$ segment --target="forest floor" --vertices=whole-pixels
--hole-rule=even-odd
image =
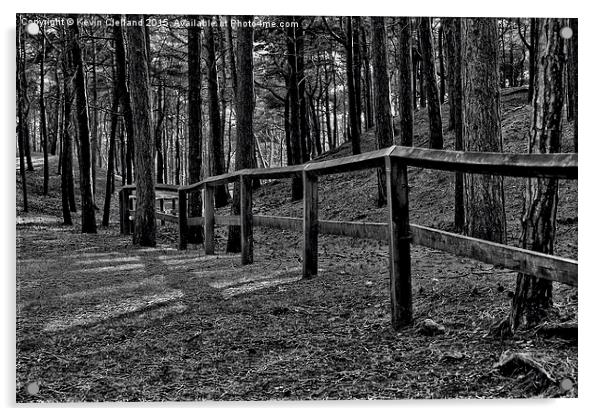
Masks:
[[[177,233],[173,226],[160,227],[157,248],[134,248],[129,237],[120,236],[115,203],[110,227],[100,227],[97,235],[80,234],[78,213],[73,226],[61,226],[59,177],[55,175],[57,159],[52,157],[51,195],[42,197],[42,167],[27,173],[30,211],[23,213],[19,179],[17,183],[17,371],[16,402],[246,400],[577,397],[577,340],[544,337],[533,329],[520,331],[510,340],[489,336],[490,326],[508,314],[517,273],[418,246],[411,247],[416,324],[398,332],[391,330],[389,309],[388,248],[383,242],[320,235],[318,277],[301,281],[300,234],[256,227],[254,264],[241,267],[238,255],[224,254],[226,228],[217,227],[217,255],[206,256],[199,245],[184,251],[176,250]],[[320,178],[320,218],[383,222],[386,211],[375,206],[376,177],[371,171]],[[410,168],[411,222],[448,230],[453,228],[453,174]],[[561,181],[558,211],[557,254],[577,259],[577,182]],[[502,97],[505,152],[525,152],[530,110],[522,93]],[[301,216],[301,202],[290,202],[288,181],[274,181],[263,185],[254,195],[255,213]],[[518,246],[524,180],[512,179],[505,182],[509,243]],[[577,289],[555,283],[552,322],[577,322]],[[505,351],[531,353],[555,380],[543,379],[527,367],[503,374],[495,365]],[[428,138],[427,111],[417,111],[415,144],[422,145]],[[444,332],[429,336],[420,329],[426,317],[446,326]],[[98,171],[98,206],[104,199],[104,170]],[[338,157],[350,154],[348,143],[322,157]],[[368,132],[362,144],[367,151],[374,147],[373,134]],[[566,151],[570,151],[570,129],[565,130]],[[447,124],[447,106],[443,106],[444,128]],[[451,133],[446,132],[446,143],[453,143]]]

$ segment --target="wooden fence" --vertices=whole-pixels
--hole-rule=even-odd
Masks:
[[[396,330],[412,322],[412,293],[410,243],[416,244],[481,261],[541,278],[577,286],[578,265],[577,261],[416,225],[409,223],[408,166],[467,173],[525,177],[544,177],[562,179],[577,179],[577,154],[514,154],[449,151],[393,146],[388,148],[353,156],[296,166],[260,169],[247,169],[212,177],[188,186],[157,185],[156,190],[167,194],[158,196],[161,212],[157,215],[158,219],[179,223],[179,249],[187,249],[188,226],[205,225],[205,254],[214,254],[214,225],[239,225],[241,229],[241,260],[243,265],[253,263],[253,226],[262,226],[303,232],[303,277],[308,278],[316,275],[318,270],[318,234],[329,234],[385,240],[389,243],[389,259],[392,325]],[[321,221],[318,214],[318,182],[320,176],[376,168],[385,169],[388,211],[388,223]],[[303,181],[303,218],[256,215],[252,215],[252,179],[292,178],[301,177]],[[217,216],[214,211],[214,190],[216,185],[240,182],[240,216]],[[136,185],[128,185],[120,189],[121,231],[125,234],[130,233],[132,212],[131,200]],[[204,217],[187,217],[188,193],[204,191]],[[178,215],[162,213],[165,200],[171,200],[172,206],[178,201]]]

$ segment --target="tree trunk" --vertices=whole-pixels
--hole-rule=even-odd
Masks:
[[[464,144],[467,151],[502,152],[502,137],[500,115],[500,87],[498,65],[498,36],[496,20],[492,18],[462,18],[462,84],[463,132]],[[506,222],[504,204],[503,179],[492,175],[478,175],[466,174],[465,179],[466,229],[469,236],[501,243],[506,243]]]
[[[46,116],[46,109],[44,96],[45,78],[45,71],[44,67],[46,50],[46,39],[44,34],[42,32],[40,41],[41,45],[40,70],[40,95],[39,99],[40,115],[40,127],[42,139],[42,145],[44,165],[43,170],[43,194],[48,196],[49,178],[48,146],[48,134]]]
[[[102,225],[108,228],[110,217],[111,199],[114,188],[115,145],[118,120],[119,100],[118,84],[115,75],[115,71],[113,71],[113,99],[111,115],[111,120],[108,155],[107,172],[105,191],[105,196]]]
[[[135,154],[136,188],[136,210],[134,226],[133,243],[139,246],[156,247],[155,193],[154,174],[154,146],[152,126],[152,113],[150,91],[149,50],[148,52],[144,27],[133,26],[127,28],[129,67],[128,65],[129,81],[129,89],[131,96],[132,115],[134,120],[134,145],[136,150]],[[132,15],[132,19],[138,20],[143,17],[140,15]]]
[[[443,25],[442,20],[439,25],[438,36],[438,48],[439,72],[440,86],[439,90],[440,104],[443,104],[445,100],[446,90],[446,77],[444,61],[443,32]]]
[[[372,17],[372,44],[374,71],[374,91],[375,103],[376,125],[375,132],[377,147],[380,149],[390,147],[393,143],[393,139],[388,72],[387,39],[385,28],[385,19],[382,17]],[[377,173],[378,183],[378,191],[377,204],[380,208],[387,203],[386,194],[386,178],[384,169],[379,168]]]
[[[287,160],[287,166],[293,165],[292,153],[291,134],[291,129],[290,106],[290,85],[287,89],[287,94],[285,98],[284,113],[283,121],[284,125],[285,137],[286,154]]]
[[[63,80],[64,109],[63,112],[63,130],[60,161],[61,159],[61,187],[62,203],[63,223],[66,225],[72,225],[71,212],[75,212],[76,208],[74,191],[72,141],[71,128],[73,95],[73,87],[72,82],[74,67],[72,53],[69,47],[69,42],[65,36],[65,41],[62,66],[64,75]]]
[[[455,150],[464,151],[463,137],[462,116],[462,76],[461,53],[461,27],[460,18],[445,18],[448,65],[448,80],[450,116],[450,121],[453,115],[454,122]],[[460,172],[455,172],[455,206],[454,225],[457,232],[461,232],[464,228],[465,222],[464,191],[464,175]]]
[[[25,42],[23,36],[22,30],[20,33],[20,43],[18,46],[20,49],[20,55],[22,62],[20,66],[20,70],[21,74],[19,79],[22,104],[20,121],[23,135],[22,142],[23,140],[23,146],[27,167],[27,171],[34,171],[31,155],[29,121],[29,113],[30,103],[27,94],[27,79],[25,69],[26,56],[25,49]],[[21,22],[17,22],[17,25],[20,26]]]
[[[201,32],[199,27],[193,25],[188,28],[188,81],[189,85],[188,100],[188,150],[189,154],[188,159],[188,184],[192,184],[200,181],[202,174],[202,133],[201,114],[202,110],[201,105],[201,49],[200,36]],[[189,194],[189,203],[188,208],[190,217],[202,217],[202,204],[200,192],[194,192]],[[188,241],[198,244],[203,241],[203,230],[201,226],[189,227]],[[200,21],[200,17],[195,15],[194,19]]]
[[[209,165],[209,172],[210,176],[219,175],[225,173],[224,166],[223,140],[219,101],[216,54],[215,47],[214,30],[210,25],[204,28],[207,56],[208,103],[210,132],[209,149],[209,157],[211,162]],[[215,188],[215,207],[222,207],[228,204],[230,196],[225,184]]]
[[[327,139],[329,150],[331,150],[335,147],[333,135],[331,119],[330,102],[330,85],[331,81],[330,76],[330,72],[327,64],[326,63],[324,68],[325,84],[325,92],[323,100],[324,109],[324,113]],[[324,59],[327,63],[327,53],[324,53]]]
[[[338,130],[339,130],[338,123],[338,119],[337,112],[338,108],[337,89],[336,77],[337,73],[336,68],[336,62],[334,52],[333,52],[331,57],[332,59],[332,70],[333,92],[333,105],[332,109],[333,117],[333,144],[334,144],[333,148],[337,147],[339,142],[338,139],[339,135]]]
[[[356,95],[356,84],[354,78],[355,71],[354,70],[354,50],[355,52],[354,44],[352,16],[347,18],[346,67],[347,85],[348,105],[348,124],[349,136],[352,148],[352,154],[361,154],[360,135],[360,121],[357,116],[358,115]]]
[[[297,56],[298,54],[296,38],[297,32],[292,28],[287,28],[287,56],[289,73],[287,81],[288,95],[288,107],[290,120],[289,124],[290,140],[290,164],[294,165],[303,163],[303,155],[301,143],[301,120],[299,83],[298,62]],[[303,198],[303,189],[302,178],[292,178],[291,199],[294,201]]]
[[[430,18],[421,18],[419,29],[422,59],[422,63],[424,70],[426,96],[428,100],[428,105],[430,132],[430,149],[443,149],[443,137],[441,117],[440,104],[437,85],[432,35]]]
[[[59,75],[58,76],[59,66],[59,58],[58,55],[55,61],[54,73],[54,77],[56,85],[56,92],[54,110],[53,116],[54,118],[54,134],[53,134],[50,146],[50,154],[54,156],[57,154],[57,150],[58,138],[62,134],[60,126],[61,114],[61,110],[63,97],[61,93]]]
[[[133,137],[134,133],[131,99],[127,83],[127,75],[126,58],[124,37],[122,29],[120,25],[116,25],[112,27],[115,41],[116,73],[120,95],[120,103],[124,119],[127,139],[125,160],[126,164],[125,168],[126,184],[133,184],[133,177],[134,173],[132,168],[133,164],[134,150],[134,141]],[[120,20],[120,15],[114,15],[113,17],[116,21]]]
[[[96,63],[96,46],[94,37],[92,37],[91,42],[92,52],[91,56],[92,62],[92,89],[91,87],[92,95],[92,99],[91,112],[90,140],[91,150],[91,170],[92,192],[93,200],[95,204],[96,186],[96,172],[97,166],[100,166],[100,149],[98,137],[98,126],[97,97],[97,86]]]
[[[165,113],[165,105],[164,101],[165,89],[163,80],[159,80],[159,83],[157,95],[157,119],[155,125],[155,133],[154,131],[156,158],[156,183],[164,183],[165,157],[163,150],[163,128]]]
[[[296,50],[297,70],[297,75],[299,94],[300,127],[301,149],[301,164],[309,160],[310,160],[310,153],[311,149],[309,121],[309,112],[306,97],[305,64],[304,50],[305,50],[304,30],[302,26],[302,17],[296,17],[295,19],[298,25],[295,29]]]
[[[308,95],[311,118],[312,120],[313,140],[315,151],[318,156],[322,154],[323,151],[320,140],[321,132],[320,125],[318,117],[316,108],[316,104],[317,100],[312,96]]]
[[[537,66],[537,46],[539,35],[539,19],[535,18],[530,18],[530,37],[529,60],[529,82],[528,99],[530,103],[533,99],[534,93],[534,85],[536,76]]]
[[[356,16],[357,17],[353,17],[353,71],[356,112],[357,113],[356,117],[358,125],[358,132],[361,133],[362,115],[362,97],[361,74],[362,61],[361,50],[360,36],[361,18]],[[361,138],[357,139],[361,141]]]
[[[365,120],[366,130],[367,130],[375,126],[374,118],[373,101],[372,93],[373,89],[372,82],[372,76],[370,68],[370,57],[368,45],[366,39],[366,34],[365,25],[361,25],[362,48],[362,52],[365,86],[364,90],[365,112]]]
[[[77,15],[72,17],[75,23],[69,27],[71,47],[75,72],[74,84],[76,108],[77,131],[79,146],[80,183],[81,205],[82,233],[96,233],[97,231],[95,216],[95,209],[92,186],[91,155],[87,97],[86,90],[84,67],[79,40],[79,30],[77,24]]]
[[[529,153],[557,153],[561,151],[562,117],[564,101],[563,68],[565,64],[564,41],[560,35],[560,30],[565,24],[564,19],[547,19],[541,22],[539,38],[536,44],[539,63],[534,84],[533,115],[529,139]],[[553,254],[556,229],[556,217],[558,198],[558,180],[545,178],[529,178],[526,185],[521,240],[523,248],[548,254]],[[510,322],[512,332],[522,325],[530,327],[539,323],[546,317],[552,304],[552,281],[546,280],[519,273],[512,308]]]
[[[177,92],[176,97],[176,118],[175,123],[176,127],[175,146],[175,184],[180,185],[181,181],[180,177],[181,173],[181,159],[180,154],[181,150],[180,141],[180,116],[181,104],[179,92]]]
[[[22,185],[23,203],[23,208],[24,212],[28,212],[27,185],[25,167],[25,151],[24,147],[25,137],[25,126],[27,122],[24,117],[25,98],[23,94],[23,82],[22,78],[25,72],[24,69],[24,56],[22,56],[22,49],[21,44],[23,41],[23,27],[17,18],[16,56],[16,76],[17,102],[17,113],[18,117],[17,132],[19,153],[20,173]]]
[[[411,21],[409,17],[402,17],[400,20],[400,33],[399,37],[400,49],[399,87],[400,105],[400,133],[402,146],[413,146],[413,135],[414,113],[415,105],[413,87],[412,38]]]
[[[574,148],[574,152],[578,152],[578,18],[572,18],[568,20],[573,33],[572,37],[568,42],[568,93],[567,114],[567,118],[573,121],[574,125],[574,134],[573,138]]]
[[[254,101],[253,66],[253,27],[240,27],[237,32],[236,61],[237,59],[237,86],[236,109],[237,120],[236,125],[236,170],[251,168],[255,165],[255,160],[253,123]],[[226,252],[241,252],[241,241],[240,226],[230,226]],[[233,202],[231,211],[231,215],[240,215],[240,184],[235,182]],[[251,226],[250,233],[250,255],[252,259],[252,247],[253,235]],[[252,16],[240,16],[241,21],[252,21]]]

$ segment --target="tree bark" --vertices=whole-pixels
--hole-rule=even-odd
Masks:
[[[530,103],[533,99],[534,93],[534,85],[536,76],[537,66],[537,46],[539,35],[539,19],[535,18],[530,18],[530,37],[529,60],[529,82],[528,99]]]
[[[367,130],[375,126],[373,104],[373,95],[372,97],[373,87],[372,76],[370,68],[370,55],[366,35],[365,25],[361,24],[362,52],[364,76],[364,87],[365,116],[366,131]]]
[[[116,72],[119,87],[120,97],[120,103],[124,119],[127,139],[125,160],[126,164],[125,168],[126,184],[132,184],[134,177],[133,167],[134,147],[134,132],[132,111],[130,94],[127,83],[126,55],[124,37],[122,29],[120,25],[116,25],[112,27],[115,40]],[[113,17],[116,21],[120,20],[120,15],[114,15]]]
[[[157,119],[155,125],[155,130],[154,134],[155,140],[156,164],[156,183],[164,183],[165,157],[163,150],[163,127],[165,115],[165,88],[163,80],[159,80],[159,84],[157,92]]]
[[[134,159],[136,175],[136,210],[134,226],[133,243],[139,246],[156,247],[155,189],[154,176],[154,144],[152,126],[152,115],[150,89],[149,50],[148,52],[144,27],[133,26],[127,28],[129,67],[128,65],[129,81],[129,89],[131,96],[132,113],[134,121],[134,145],[136,150]],[[140,15],[133,15],[132,19],[138,20],[143,17]]]
[[[22,77],[24,74],[24,58],[22,55],[22,49],[21,44],[23,41],[23,27],[20,23],[19,19],[17,18],[16,56],[16,76],[17,102],[17,112],[18,118],[17,133],[19,153],[20,173],[22,185],[23,205],[24,212],[28,212],[27,184],[25,166],[25,151],[24,147],[25,137],[25,125],[27,122],[24,117],[24,107],[23,82]]]
[[[208,153],[210,158],[209,170],[210,176],[219,175],[225,173],[224,167],[223,136],[221,129],[222,128],[220,112],[218,86],[217,67],[216,53],[215,48],[214,29],[210,26],[206,26],[204,30],[205,34],[207,57],[208,104],[210,132],[209,149]],[[220,185],[215,190],[215,207],[219,208],[227,205],[229,201],[230,196],[225,185]]]
[[[502,137],[500,115],[500,87],[498,65],[498,37],[496,20],[492,18],[467,18],[461,20],[462,42],[462,83],[463,137],[466,151],[502,152]],[[469,236],[502,243],[506,243],[506,222],[504,204],[503,179],[492,175],[478,175],[466,174],[465,178],[466,230]]]
[[[414,133],[413,129],[415,104],[414,97],[412,51],[412,34],[411,21],[409,17],[400,17],[400,33],[399,37],[400,49],[399,87],[400,115],[400,133],[402,146],[413,146],[413,137]]]
[[[440,104],[443,104],[445,100],[446,90],[446,74],[444,60],[443,33],[443,25],[442,21],[440,21],[438,33],[438,53],[439,67],[440,89],[439,87]]]
[[[309,121],[309,114],[306,96],[305,57],[305,33],[303,27],[303,18],[298,16],[294,18],[297,23],[297,27],[295,27],[296,53],[295,57],[297,61],[297,77],[299,93],[300,128],[301,160],[302,164],[310,159],[311,143]]]
[[[63,102],[64,106],[63,115],[63,130],[60,161],[61,159],[61,185],[62,205],[63,221],[64,225],[72,225],[71,212],[75,212],[75,200],[74,189],[72,143],[71,128],[73,95],[73,86],[71,80],[73,77],[74,66],[72,62],[72,52],[66,35],[63,50],[64,50],[62,63],[63,73],[63,93],[64,97]]]
[[[460,18],[445,18],[444,21],[448,63],[448,70],[447,72],[448,82],[450,117],[450,124],[452,117],[454,121],[453,128],[455,139],[455,150],[464,151],[463,135],[462,110],[462,87],[461,42],[461,27]],[[464,191],[464,175],[460,172],[455,172],[455,206],[454,225],[457,232],[461,232],[464,228],[465,222]]]
[[[77,23],[77,14],[72,17],[75,23],[69,27],[72,54],[75,73],[74,84],[76,108],[77,133],[79,146],[80,185],[81,205],[82,233],[97,233],[95,215],[95,208],[92,184],[91,157],[90,138],[88,112],[88,106],[83,59],[79,42],[79,29]]]
[[[108,156],[107,171],[105,191],[105,197],[103,214],[102,225],[106,227],[109,226],[111,202],[112,195],[114,191],[115,158],[115,147],[117,127],[119,114],[118,115],[119,105],[119,96],[117,79],[115,76],[115,71],[113,71],[113,100],[111,112],[111,121],[109,141]]]
[[[568,59],[568,82],[569,86],[568,91],[568,95],[567,116],[569,120],[573,121],[574,125],[574,137],[573,135],[574,152],[578,152],[578,18],[572,18],[568,21],[573,33],[572,37],[568,42],[568,50],[569,54]]]
[[[349,136],[351,143],[353,154],[361,154],[360,133],[360,125],[361,120],[357,118],[358,112],[358,103],[356,97],[356,88],[354,64],[355,60],[354,55],[355,55],[354,38],[354,30],[352,21],[352,17],[347,17],[346,66],[348,105],[348,124]]]
[[[358,131],[361,132],[362,118],[362,87],[361,78],[362,56],[361,41],[360,43],[361,18],[356,15],[353,19],[353,71],[356,111],[357,115],[356,115],[358,126]]]
[[[201,32],[199,27],[195,26],[188,27],[188,81],[189,85],[188,100],[188,176],[188,184],[192,184],[200,181],[202,174],[202,132],[201,115],[202,111],[201,92],[201,47],[200,38]],[[189,194],[189,203],[188,208],[190,217],[202,217],[202,204],[200,192],[194,192]],[[189,227],[188,241],[197,244],[203,242],[203,230],[201,226]],[[200,22],[200,17],[195,15],[194,19]]]
[[[385,19],[382,17],[372,17],[372,44],[374,71],[374,88],[376,123],[375,133],[377,145],[379,149],[390,147],[393,143],[393,137],[391,113],[389,83],[388,73],[387,40],[385,29]],[[378,191],[377,204],[380,208],[387,203],[386,180],[384,169],[379,168],[377,173],[378,183]]]
[[[287,84],[288,92],[289,127],[290,141],[290,164],[294,165],[303,163],[303,155],[301,141],[301,120],[299,83],[298,62],[297,56],[298,54],[296,38],[297,32],[292,28],[287,28],[287,48],[288,74]],[[303,198],[303,186],[301,178],[292,178],[291,197],[293,201]],[[287,109],[285,106],[285,113]]]
[[[428,101],[428,105],[430,132],[430,149],[443,149],[443,137],[439,96],[437,85],[433,43],[430,18],[421,18],[419,29],[422,59],[422,63],[424,70],[425,91]]]
[[[91,42],[92,52],[91,56],[92,64],[92,86],[91,90],[92,94],[92,105],[87,107],[91,108],[90,138],[91,168],[92,194],[93,200],[95,204],[97,170],[96,172],[97,166],[100,166],[99,162],[101,161],[100,154],[100,149],[98,137],[98,132],[97,89],[96,58],[96,49],[95,38],[92,37]]]
[[[564,101],[563,68],[565,64],[564,41],[560,35],[560,30],[566,23],[564,19],[554,19],[546,18],[541,23],[539,36],[536,46],[539,63],[534,84],[533,113],[531,128],[529,136],[529,153],[557,153],[561,151],[562,116]],[[545,178],[529,178],[526,185],[521,240],[523,248],[548,254],[553,254],[556,229],[556,217],[558,198],[558,180]],[[552,282],[519,273],[512,308],[510,321],[512,332],[522,325],[529,327],[540,323],[547,315],[552,304]]]
[[[254,92],[253,69],[253,27],[240,27],[237,32],[236,58],[237,64],[237,86],[236,109],[237,120],[236,127],[236,170],[251,168],[255,165],[254,132],[253,132]],[[241,233],[240,226],[230,226],[226,252],[241,252]],[[240,184],[235,182],[233,201],[231,215],[240,215]],[[250,233],[250,255],[252,259],[252,247],[253,235],[251,226]],[[239,16],[241,21],[253,20],[253,16]]]
[[[46,40],[45,36],[42,32],[40,41],[41,45],[40,70],[40,95],[39,99],[40,115],[40,128],[42,140],[43,159],[44,163],[43,172],[43,194],[48,196],[49,178],[48,146],[48,135],[46,115],[46,110],[44,93],[45,87],[45,70],[44,66],[45,62],[46,46]],[[39,29],[43,31],[43,28]]]

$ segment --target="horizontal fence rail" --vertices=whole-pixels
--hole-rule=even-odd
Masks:
[[[205,253],[214,254],[214,227],[218,225],[241,226],[241,263],[246,264],[253,263],[253,227],[256,226],[303,232],[303,277],[310,277],[317,274],[318,256],[318,234],[329,234],[358,238],[377,239],[389,242],[389,267],[391,283],[391,312],[393,328],[398,329],[412,321],[412,294],[409,247],[411,243],[473,259],[537,277],[574,286],[578,286],[578,262],[573,260],[439,230],[409,223],[409,204],[407,166],[411,167],[479,174],[522,177],[540,177],[575,180],[578,176],[577,154],[517,154],[449,151],[397,146],[352,156],[286,167],[247,169],[208,178],[194,184],[183,186],[157,184],[155,190],[166,193],[156,197],[160,205],[157,220],[179,223],[179,249],[186,249],[188,227],[205,226]],[[318,182],[320,176],[375,168],[384,168],[387,180],[388,223],[379,223],[318,220]],[[303,218],[259,215],[252,215],[252,193],[251,180],[257,179],[295,178],[303,178]],[[214,187],[234,182],[241,183],[240,216],[214,215]],[[132,201],[135,197],[135,185],[126,185],[120,191],[121,233],[131,233],[131,219],[135,214]],[[192,192],[201,192],[204,209],[203,217],[189,217],[187,212],[188,196]],[[165,213],[165,200],[171,200],[172,213]]]

